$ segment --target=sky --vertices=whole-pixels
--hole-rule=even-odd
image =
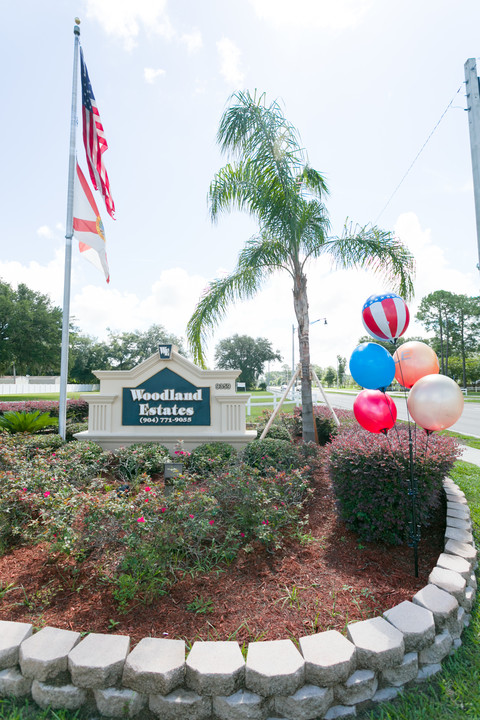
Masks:
[[[258,228],[253,219],[235,210],[211,224],[206,193],[215,173],[227,162],[215,141],[219,122],[235,90],[257,90],[280,102],[287,118],[297,129],[311,165],[324,174],[330,191],[327,203],[333,235],[341,235],[346,218],[362,226],[372,222],[395,233],[411,250],[416,260],[415,298],[408,303],[413,317],[423,296],[439,289],[476,296],[480,291],[470,149],[464,80],[464,61],[480,57],[480,6],[477,0],[405,0],[401,3],[367,0],[139,0],[23,0],[14,4],[3,0],[0,45],[3,74],[3,109],[0,118],[2,220],[0,278],[15,287],[22,282],[63,306],[66,208],[75,16],[81,18],[81,43],[109,148],[103,156],[116,206],[116,221],[110,219],[100,196],[95,193],[106,233],[111,283],[73,247],[70,317],[83,334],[106,340],[111,331],[145,330],[155,323],[184,338],[186,325],[207,282],[233,270],[239,251]],[[325,257],[307,266],[312,362],[321,366],[336,365],[337,354],[349,358],[363,331],[361,307],[369,295],[392,289],[378,277],[365,272],[337,271]],[[273,277],[252,301],[234,304],[210,337],[206,355],[212,368],[216,343],[236,333],[267,338],[284,359],[269,369],[298,360],[298,348],[292,353],[296,325],[289,275]],[[79,96],[77,142],[78,160],[86,173]],[[412,321],[406,335],[426,335],[421,326]]]

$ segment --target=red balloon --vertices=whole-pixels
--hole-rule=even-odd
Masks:
[[[382,432],[386,434],[388,430],[392,428],[395,423],[397,416],[397,410],[394,402],[390,396],[378,390],[369,390],[367,389],[360,392],[354,402],[353,409],[355,417],[361,426],[365,429],[373,433],[378,433]]]

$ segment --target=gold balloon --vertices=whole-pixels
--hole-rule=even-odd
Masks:
[[[446,429],[455,423],[463,413],[464,401],[463,394],[456,382],[447,376],[436,374],[430,374],[419,379],[410,391],[407,403],[410,414],[416,423],[426,430],[435,431]]]
[[[393,356],[396,368],[395,373],[395,378],[403,387],[410,388],[423,376],[439,372],[439,365],[437,356],[433,349],[424,343],[417,341],[408,341],[400,346],[395,352]]]

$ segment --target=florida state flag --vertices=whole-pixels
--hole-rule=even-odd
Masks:
[[[98,268],[104,272],[107,284],[110,278],[106,250],[104,227],[91,190],[77,162],[74,195],[73,228],[75,236],[79,243],[79,249],[83,256]]]

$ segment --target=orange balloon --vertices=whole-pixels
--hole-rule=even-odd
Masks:
[[[393,356],[396,368],[395,374],[395,378],[403,387],[410,388],[421,378],[427,375],[439,373],[439,364],[437,356],[433,349],[424,343],[417,341],[409,341],[400,346],[395,352]]]

